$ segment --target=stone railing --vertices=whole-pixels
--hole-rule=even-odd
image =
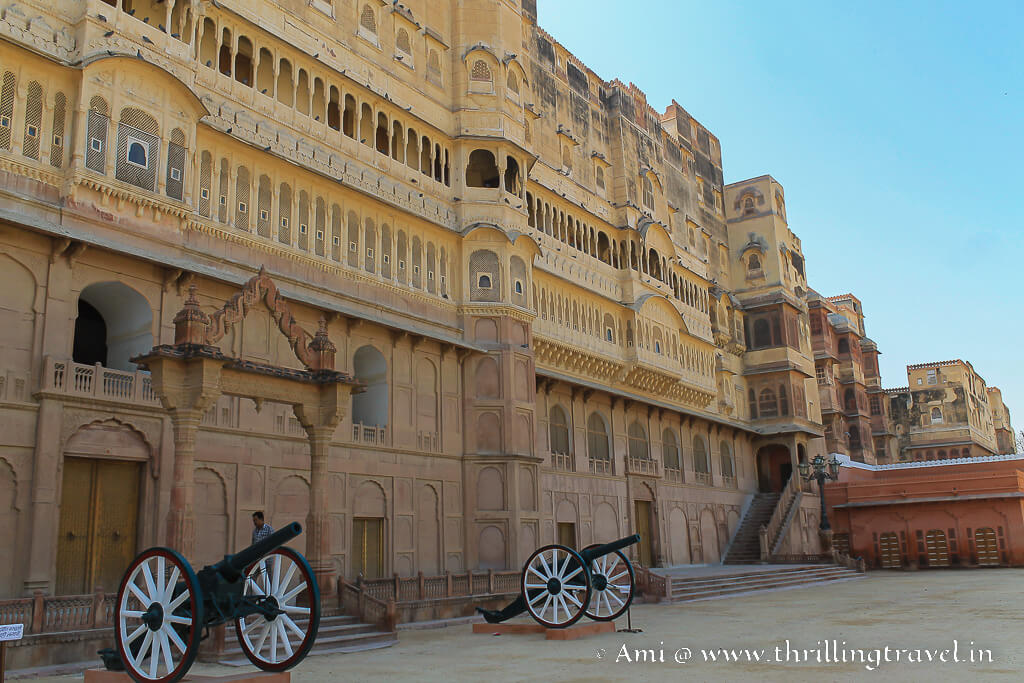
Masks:
[[[658,477],[659,473],[658,461],[650,458],[644,458],[626,457],[626,473],[631,474]]]
[[[47,356],[45,360],[42,390],[76,396],[105,399],[114,401],[151,406],[159,406],[160,402],[153,390],[149,373],[140,371],[129,372],[107,368],[100,364],[86,365],[66,360],[57,360]]]
[[[833,548],[831,554],[831,558],[836,564],[861,573],[866,573],[866,565],[865,560],[861,557],[853,558],[847,554],[837,549]]]
[[[722,486],[725,488],[737,488],[737,479],[733,476],[722,475]]]
[[[420,451],[436,453],[440,452],[440,440],[438,432],[419,431],[417,435],[417,446]]]
[[[713,482],[712,479],[712,474],[708,472],[695,472],[695,482],[702,485],[711,486]]]
[[[551,453],[551,461],[553,469],[568,472],[576,472],[575,460],[573,454],[567,453]]]
[[[107,595],[102,591],[86,595],[56,596],[46,596],[40,591],[36,591],[33,597],[0,601],[0,625],[24,624],[26,634],[54,633],[103,628],[113,624],[114,604],[116,600],[116,594]]]
[[[365,425],[361,423],[353,423],[352,440],[355,443],[376,446],[387,446],[387,426]]]
[[[795,504],[801,492],[801,479],[798,474],[793,474],[787,482],[781,493],[774,511],[769,521],[761,530],[760,536],[761,550],[761,561],[768,561],[773,555],[776,547],[785,529],[785,525],[789,517],[788,513]]]
[[[591,458],[589,461],[589,469],[592,474],[613,474],[613,463],[610,459],[608,460],[595,459]]]
[[[671,598],[672,580],[670,576],[664,576],[653,573],[647,568],[637,563],[633,563],[636,581],[636,588],[638,592],[645,596],[646,600],[657,601],[667,600]]]
[[[682,470],[677,468],[670,468],[666,467],[664,470],[665,478],[667,481],[679,483],[683,483],[684,479]]]

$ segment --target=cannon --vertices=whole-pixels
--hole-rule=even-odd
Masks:
[[[593,620],[610,621],[620,617],[629,607],[634,596],[635,576],[631,563],[622,550],[640,541],[640,536],[636,534],[609,543],[591,545],[578,552],[566,546],[556,544],[544,546],[534,551],[524,565],[522,572],[520,597],[501,610],[477,609],[488,623],[501,623],[526,611],[539,623],[548,628],[565,628],[575,623],[585,615]]]
[[[283,671],[294,667],[308,654],[316,638],[320,621],[320,591],[307,559],[294,550],[283,545],[301,534],[302,526],[295,521],[254,544],[196,572],[178,551],[158,546],[139,553],[126,570],[117,595],[115,619],[116,652],[129,676],[138,683],[172,683],[182,679],[195,661],[201,640],[207,636],[210,628],[233,620],[238,641],[245,656],[257,667],[265,671]]]

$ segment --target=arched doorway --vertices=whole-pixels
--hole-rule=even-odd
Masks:
[[[879,540],[879,557],[881,568],[900,568],[902,565],[902,556],[900,548],[899,540],[895,532],[885,532],[880,535]]]
[[[783,445],[770,445],[759,448],[757,456],[758,483],[760,492],[781,492],[792,474],[792,463],[789,449]]]
[[[950,565],[948,542],[945,532],[937,529],[933,529],[928,531],[925,537],[925,541],[927,552],[927,566],[932,567],[945,567]]]
[[[384,356],[374,346],[366,345],[357,350],[353,358],[354,377],[366,385],[365,391],[352,394],[352,421],[356,441],[385,444],[383,436],[386,432],[389,420],[387,366]]]
[[[658,529],[654,516],[653,494],[647,486],[643,484],[638,487],[636,499],[634,501],[634,533],[639,534],[641,538],[636,547],[636,554],[637,560],[643,567],[650,567],[654,566],[655,555],[654,530]]]
[[[141,463],[149,458],[149,447],[137,432],[119,423],[110,421],[83,427],[69,439],[64,454],[57,555],[56,595],[85,594],[100,586],[110,593],[117,589],[124,569],[136,555],[141,473]]]
[[[73,344],[73,360],[78,363],[91,364],[99,363],[110,369],[132,371],[136,369],[130,358],[148,351],[153,347],[152,324],[153,317],[150,304],[141,294],[127,285],[117,281],[92,284],[83,289],[79,297]]]

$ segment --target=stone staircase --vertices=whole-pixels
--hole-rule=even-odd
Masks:
[[[393,646],[397,641],[397,633],[382,630],[376,625],[361,623],[352,615],[322,616],[316,641],[309,655],[350,653]],[[234,666],[248,666],[252,665],[239,648],[233,626],[228,629],[224,653],[217,661],[222,664]]]
[[[760,529],[769,522],[774,512],[780,497],[779,493],[756,493],[736,531],[732,542],[722,564],[752,564],[760,562],[761,558],[760,549]]]
[[[861,579],[866,575],[854,570],[834,565],[805,565],[773,567],[766,564],[764,569],[740,573],[701,576],[692,578],[671,577],[669,591],[669,602],[688,602],[737,596],[758,592],[801,587],[819,584]]]

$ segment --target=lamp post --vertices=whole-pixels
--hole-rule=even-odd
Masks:
[[[819,530],[828,533],[831,529],[826,509],[824,483],[829,480],[838,480],[840,464],[834,455],[829,462],[821,455],[816,455],[811,463],[803,462],[798,465],[801,477],[806,481],[817,481],[820,494],[821,516]]]

